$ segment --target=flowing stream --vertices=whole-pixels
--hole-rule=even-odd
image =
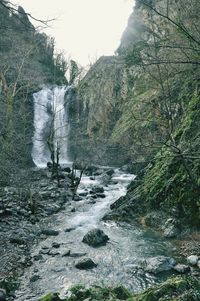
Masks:
[[[113,178],[116,182],[104,187],[106,196],[104,199],[97,199],[96,203],[91,202],[91,198],[87,196],[81,201],[77,202],[73,201],[71,205],[67,205],[65,211],[58,213],[52,217],[53,228],[60,231],[59,235],[55,237],[48,237],[45,241],[41,242],[33,249],[32,256],[39,254],[43,247],[51,247],[53,242],[60,243],[60,247],[56,250],[59,254],[52,256],[43,254],[39,260],[34,262],[32,266],[26,270],[25,274],[20,278],[21,284],[16,296],[16,300],[29,300],[36,301],[40,297],[51,291],[59,291],[62,297],[64,297],[68,289],[75,284],[83,284],[88,285],[92,284],[107,285],[123,285],[129,289],[136,292],[140,291],[162,280],[137,268],[141,260],[148,257],[163,255],[170,255],[172,247],[170,242],[162,239],[154,233],[135,224],[130,225],[125,223],[103,222],[102,218],[109,209],[110,204],[126,193],[126,188],[128,184],[135,176],[123,173],[116,169]],[[96,227],[101,228],[109,237],[110,239],[107,245],[97,248],[90,247],[82,242],[82,238],[87,231]],[[84,176],[79,187],[79,192],[88,191],[95,185],[99,185],[101,181],[101,175],[92,180],[88,177]],[[79,270],[75,267],[75,263],[86,257],[91,258],[98,266],[91,270]],[[76,257],[63,257],[62,254],[68,250]],[[39,279],[31,283],[30,278],[35,274]],[[70,228],[74,229],[68,233],[64,231]],[[72,207],[76,208],[76,212],[71,212]]]

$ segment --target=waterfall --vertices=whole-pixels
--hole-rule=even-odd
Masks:
[[[62,164],[66,164],[69,160],[67,151],[69,128],[68,112],[67,103],[65,100],[65,94],[70,90],[70,86],[66,87],[67,86],[56,86],[52,88],[45,87],[40,91],[33,94],[34,106],[34,130],[32,156],[34,164],[39,167],[44,167],[48,161],[52,161],[50,160],[51,154],[49,148],[49,142],[54,149],[55,155],[59,150],[59,162]]]

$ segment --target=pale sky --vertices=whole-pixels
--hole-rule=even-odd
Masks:
[[[49,35],[55,37],[56,43],[56,48],[60,50],[64,50],[66,57],[70,57],[78,61],[81,65],[86,66],[90,63],[95,61],[96,58],[102,55],[112,55],[119,45],[121,36],[127,24],[128,18],[132,11],[134,0],[50,0],[14,0],[12,2],[22,6],[26,11],[31,13],[35,17],[43,20],[50,19],[57,19],[51,23],[51,28],[43,30]]]

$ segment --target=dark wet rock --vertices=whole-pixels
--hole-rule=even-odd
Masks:
[[[95,179],[96,178],[92,176],[91,175],[90,180],[94,181]]]
[[[62,257],[70,256],[71,251],[69,250],[68,250],[64,251],[64,253],[62,255]]]
[[[143,269],[148,272],[153,273],[159,273],[171,270],[173,269],[176,263],[174,259],[170,257],[162,256],[156,256],[158,257],[154,257],[146,259],[142,264]]]
[[[95,195],[99,198],[105,198],[107,196],[103,193],[98,193]]]
[[[90,194],[104,193],[104,188],[99,186],[95,186],[91,189]]]
[[[58,230],[48,229],[42,229],[41,233],[48,236],[55,236],[59,235],[59,231]]]
[[[54,248],[59,248],[60,247],[60,243],[54,242],[52,244],[53,249]]]
[[[71,168],[69,167],[64,167],[66,168],[62,168],[62,171],[69,173],[71,173]]]
[[[33,275],[30,279],[31,284],[32,283],[35,282],[40,279],[40,276],[38,275]]]
[[[84,269],[82,270],[92,269],[96,267],[98,265],[96,264],[89,258],[86,258],[76,263],[75,266],[77,269]]]
[[[72,227],[70,228],[65,229],[64,233],[65,231],[67,233],[72,231],[76,229],[73,227]]]
[[[98,247],[104,245],[108,242],[109,238],[102,230],[98,229],[94,228],[96,229],[91,230],[84,236],[82,241],[90,246],[94,247]]]
[[[7,294],[5,289],[0,289],[0,301],[5,301],[7,297]]]
[[[86,197],[88,194],[88,192],[86,191],[84,192],[79,193],[79,196],[82,197]]]
[[[42,255],[40,254],[36,255],[34,255],[33,258],[35,261],[38,261],[43,259]]]
[[[9,239],[11,243],[14,243],[19,245],[23,245],[27,243],[27,242],[24,238],[12,236],[13,237],[9,237],[11,238]]]
[[[117,185],[118,183],[118,181],[116,180],[112,180],[112,184]]]
[[[110,169],[106,171],[106,173],[108,176],[112,176],[115,172],[114,169]]]
[[[192,265],[193,266],[197,265],[198,261],[198,256],[196,255],[190,255],[192,256],[188,256],[187,259],[188,264]]]
[[[97,199],[98,198],[96,194],[94,194],[91,196],[93,199]]]
[[[96,204],[96,201],[94,200],[89,201],[90,204]]]
[[[71,210],[72,213],[76,212],[76,208],[74,206]]]
[[[182,264],[178,264],[174,266],[173,269],[177,272],[181,274],[184,274],[190,272],[190,267],[187,265]]]
[[[74,201],[78,201],[77,202],[82,200],[82,197],[81,197],[77,195],[75,195],[73,199]]]

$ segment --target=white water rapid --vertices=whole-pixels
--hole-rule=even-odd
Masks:
[[[33,140],[32,158],[36,166],[40,167],[44,167],[49,160],[50,162],[50,151],[48,145],[48,141],[52,142],[53,144],[55,155],[59,148],[59,161],[61,164],[65,164],[69,162],[69,159],[67,150],[69,129],[69,125],[67,105],[67,101],[65,100],[65,96],[70,87],[62,86],[56,86],[52,88],[45,87],[40,91],[33,94],[34,104],[34,126],[35,130]]]

